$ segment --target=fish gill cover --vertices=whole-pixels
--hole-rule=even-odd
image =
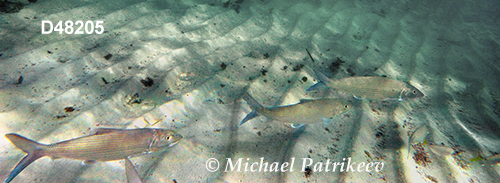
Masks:
[[[282,0],[242,1],[171,0],[151,1],[65,1],[47,0],[34,2],[9,0],[0,4],[0,130],[2,134],[17,133],[39,142],[49,144],[90,134],[93,129],[101,127],[126,128],[150,127],[172,129],[185,137],[180,143],[166,151],[130,158],[144,182],[337,182],[391,182],[403,180],[410,182],[490,182],[499,178],[498,164],[484,163],[500,152],[499,131],[500,112],[499,47],[498,1],[368,1],[362,0],[318,1]],[[247,91],[263,106],[281,106],[298,103],[300,99],[331,97],[353,100],[353,112],[335,118],[331,124],[316,123],[295,129],[284,123],[277,123],[262,117],[257,117],[238,128],[238,123],[252,110],[240,96]],[[125,182],[124,161],[114,161],[83,166],[76,160],[43,158],[28,166],[12,182]],[[425,97],[401,102],[357,100],[342,92],[326,89],[311,93],[304,91],[317,82],[314,70],[321,71],[334,80],[347,77],[366,76],[381,76],[408,83],[425,93]],[[42,20],[59,21],[103,21],[103,34],[42,34]],[[295,159],[295,170],[250,172],[223,171],[230,160],[234,163],[240,158],[245,162],[291,163]],[[0,141],[2,148],[0,155],[0,178],[5,178],[24,154],[3,137]],[[325,171],[325,163],[330,162],[384,163],[382,171]],[[409,143],[408,137],[423,124],[430,129],[422,141]],[[206,168],[209,158],[218,160],[221,167],[213,172]],[[441,151],[429,151],[429,144],[445,149]],[[453,154],[438,155],[434,152],[444,152]],[[306,47],[315,61],[309,58]],[[303,159],[307,163],[302,172]]]

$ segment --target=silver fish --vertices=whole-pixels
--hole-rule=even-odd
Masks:
[[[317,76],[320,81],[306,90],[307,91],[313,90],[321,86],[325,86],[345,93],[352,94],[356,98],[362,98],[370,100],[397,100],[401,101],[407,99],[411,99],[423,97],[424,95],[422,92],[413,86],[401,81],[396,80],[387,78],[386,77],[372,76],[349,77],[336,80],[332,80],[327,77],[322,73],[318,71],[315,71]]]
[[[270,119],[288,123],[291,123],[293,128],[303,126],[299,124],[312,124],[323,120],[327,120],[334,117],[344,113],[353,108],[350,102],[345,100],[329,98],[313,100],[309,99],[302,99],[299,103],[290,105],[268,108],[264,107],[260,104],[252,97],[248,93],[244,93],[243,99],[245,99],[252,109],[252,112],[247,115],[240,123],[239,125],[241,125],[247,121],[256,117],[260,114]]]
[[[11,181],[24,169],[30,164],[40,158],[46,156],[52,157],[53,159],[60,158],[67,158],[88,161],[109,161],[125,159],[132,156],[160,150],[173,146],[179,142],[182,136],[170,130],[149,128],[122,130],[124,129],[98,128],[94,134],[56,143],[47,145],[36,142],[20,135],[11,133],[5,135],[13,144],[27,154],[16,166],[11,172],[5,181],[6,183]]]

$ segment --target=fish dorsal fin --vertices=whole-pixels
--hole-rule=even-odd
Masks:
[[[319,89],[325,87],[325,84],[330,82],[332,80],[323,73],[319,71],[315,70],[314,71],[318,81],[317,83],[306,89],[306,91],[310,91]]]
[[[327,83],[332,80],[323,73],[317,70],[315,70],[315,73],[317,78],[320,82]]]
[[[98,135],[107,133],[119,131],[123,131],[123,129],[107,128],[96,128],[92,134],[93,135]]]
[[[304,103],[309,102],[314,100],[312,99],[301,99],[300,98],[299,103]]]

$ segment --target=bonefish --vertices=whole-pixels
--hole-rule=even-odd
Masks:
[[[294,128],[302,126],[302,124],[311,124],[316,123],[319,121],[326,121],[329,119],[344,113],[348,111],[352,108],[351,102],[346,100],[332,98],[318,99],[313,100],[311,99],[302,99],[299,103],[290,105],[268,108],[264,107],[260,104],[252,97],[246,92],[243,97],[247,102],[252,109],[252,112],[247,115],[240,123],[239,125],[241,125],[247,121],[256,117],[260,114],[270,119],[292,124]]]
[[[364,98],[370,100],[395,100],[402,101],[408,99],[420,98],[424,96],[422,92],[415,87],[405,82],[392,79],[384,77],[376,76],[368,76],[348,77],[337,80],[333,80],[329,78],[319,71],[315,71],[315,73],[319,82],[305,90],[308,91],[313,90],[323,86],[325,86],[345,93],[352,94],[355,98],[360,99]],[[306,49],[307,52],[312,61],[314,62],[314,58],[311,56],[310,52]]]
[[[67,158],[88,161],[109,161],[125,159],[129,157],[161,150],[172,146],[178,143],[183,137],[171,130],[150,128],[134,129],[123,130],[125,129],[100,128],[95,130],[94,134],[56,143],[47,145],[36,142],[20,135],[11,133],[5,135],[13,144],[27,154],[16,166],[11,172],[5,181],[6,183],[11,181],[24,169],[31,163],[44,156],[48,156],[54,159],[61,158]],[[130,167],[126,167],[126,171],[130,171]]]
[[[370,100],[397,100],[402,101],[407,99],[411,99],[423,97],[424,95],[422,92],[413,86],[404,82],[384,77],[376,76],[365,76],[351,77],[343,78],[338,80],[334,80],[330,79],[320,72],[316,70],[316,74],[320,81],[306,90],[306,91],[310,91],[324,85],[325,86],[345,93],[352,94],[354,97],[359,99],[362,98]]]

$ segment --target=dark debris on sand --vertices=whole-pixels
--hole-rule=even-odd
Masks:
[[[7,13],[16,13],[23,9],[25,5],[25,4],[20,3],[16,2],[9,2],[5,0],[6,1],[0,1],[0,14]]]

